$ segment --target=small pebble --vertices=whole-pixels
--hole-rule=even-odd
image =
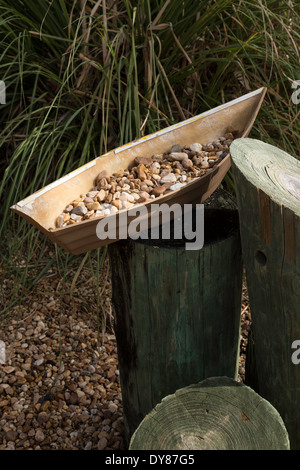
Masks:
[[[41,442],[44,441],[45,437],[45,436],[42,430],[41,429],[37,429],[35,433],[35,439],[37,442]]]
[[[202,145],[199,143],[195,143],[191,144],[189,148],[191,149],[189,150],[199,153],[202,151]]]
[[[183,187],[184,185],[185,184],[178,182],[180,183],[173,184],[175,185],[170,186],[170,190],[174,191]]]
[[[110,210],[110,214],[115,214],[119,211],[118,210],[115,206],[111,206]]]
[[[181,152],[181,146],[179,144],[175,144],[171,147],[170,152],[170,153],[174,153]]]
[[[35,367],[36,366],[39,366],[43,364],[44,360],[45,359],[41,358],[37,360],[34,362]]]
[[[70,217],[70,220],[75,220],[75,221],[81,218],[80,215],[75,215],[77,214],[72,213]]]
[[[58,216],[58,217],[56,221],[56,226],[57,228],[61,228],[64,222],[64,218],[63,215],[62,215]]]
[[[193,166],[193,162],[190,159],[186,158],[187,159],[182,160],[181,165],[182,163],[183,168],[187,170],[191,168]]]
[[[204,157],[201,163],[201,167],[204,168],[209,168],[208,157]]]
[[[90,204],[94,202],[93,198],[89,197],[85,197],[83,201],[85,205]]]
[[[171,173],[170,173],[166,175],[161,179],[161,181],[163,184],[166,183],[171,183],[176,182],[176,178],[175,174]]]
[[[91,202],[93,203],[88,203],[86,206],[89,211],[94,211],[99,210],[101,206],[100,206],[99,202]]]
[[[158,169],[158,170],[160,169],[160,165],[158,161],[157,163],[156,161],[152,163],[151,168],[153,170]]]
[[[165,192],[167,189],[167,187],[165,186],[158,186],[156,187],[152,190],[151,195],[155,197],[158,197],[165,193]]]
[[[128,200],[126,201],[133,202],[135,201],[135,198],[130,194],[126,192],[123,192],[120,196],[120,200],[123,201]]]
[[[92,448],[92,441],[88,441],[84,448],[84,450],[91,450]]]
[[[153,161],[151,157],[146,157],[140,156],[135,158],[135,164],[138,165],[151,165]]]
[[[73,208],[71,212],[72,215],[76,215],[80,216],[85,215],[88,209],[87,209],[85,205],[78,205],[78,206]]]
[[[179,152],[175,153],[170,153],[169,158],[171,158],[173,160],[178,161],[182,161],[187,159],[187,154],[183,152]]]
[[[102,437],[98,442],[97,446],[98,450],[104,450],[107,446],[108,441],[107,440],[105,437]]]
[[[91,191],[87,193],[86,196],[92,199],[96,197],[98,195],[98,191]]]

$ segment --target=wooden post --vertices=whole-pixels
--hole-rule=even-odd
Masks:
[[[289,437],[282,419],[276,409],[268,402],[253,391],[250,387],[226,377],[217,377],[207,379],[200,383],[183,388],[164,398],[143,420],[131,438],[129,450],[255,450],[289,450]]]
[[[242,280],[242,265],[237,206],[234,199],[224,191],[218,190],[205,202],[205,242],[202,249],[188,251],[184,248],[186,240],[127,240],[118,242],[109,246],[113,300],[115,315],[115,330],[117,342],[126,434],[128,440],[143,418],[163,397],[185,386],[211,376],[226,375],[233,378],[237,377],[239,351]]]
[[[250,363],[246,370],[246,381],[258,393],[272,403],[282,416],[289,433],[292,449],[300,449],[300,364],[291,360],[294,352],[297,357],[297,347],[293,341],[300,341],[300,262],[300,162],[286,153],[272,146],[249,138],[236,140],[231,147],[232,166],[236,187],[239,210],[242,246],[246,272],[252,322],[251,331],[251,341],[247,359]]]

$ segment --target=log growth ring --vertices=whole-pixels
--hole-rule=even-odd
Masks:
[[[205,380],[198,384],[193,385],[178,390],[173,394],[166,397],[145,417],[131,438],[130,449],[135,450],[289,450],[289,438],[284,424],[279,414],[271,404],[256,393],[249,387],[228,377],[213,377]]]
[[[279,148],[273,146],[255,139],[247,138],[237,139],[231,144],[230,150],[232,163],[240,169],[249,182],[263,191],[276,203],[287,207],[300,216],[300,161]]]

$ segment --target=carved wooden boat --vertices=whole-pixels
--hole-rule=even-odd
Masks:
[[[266,92],[266,88],[261,88],[234,100],[152,134],[115,149],[101,156],[59,179],[12,206],[11,209],[35,226],[55,243],[71,253],[80,254],[110,243],[117,241],[120,237],[113,239],[101,239],[97,236],[96,228],[100,218],[89,219],[73,225],[53,229],[57,217],[71,201],[90,191],[98,174],[103,170],[107,171],[109,175],[127,169],[133,162],[136,156],[150,156],[168,151],[173,144],[188,145],[194,142],[205,144],[215,140],[224,134],[229,126],[237,130],[236,137],[245,137],[249,134],[263,101]],[[211,195],[220,184],[230,167],[230,155],[228,154],[221,162],[203,176],[195,179],[181,188],[144,203],[150,215],[151,205],[160,203],[175,204],[201,203]],[[109,218],[115,217],[118,229],[123,222],[120,217],[124,210],[114,215],[106,216],[107,222]],[[130,215],[130,208],[126,224],[130,223],[133,219]]]

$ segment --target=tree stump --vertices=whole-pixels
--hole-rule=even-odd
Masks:
[[[143,420],[131,438],[129,449],[134,450],[289,450],[289,440],[286,428],[278,412],[271,404],[254,392],[251,388],[228,377],[213,377],[205,380],[200,383],[183,388],[164,398]]]
[[[128,442],[132,434],[146,414],[165,396],[184,386],[200,381],[210,376],[223,375],[236,378],[238,367],[242,281],[242,264],[237,205],[234,198],[224,191],[218,190],[205,202],[204,217],[204,245],[202,249],[186,251],[184,239],[129,240],[120,241],[109,246],[115,326],[125,421],[125,432]]]
[[[300,365],[292,360],[293,352],[296,356],[300,345],[300,308],[299,297],[300,291],[299,266],[300,256],[300,162],[285,152],[265,143],[248,138],[236,140],[230,148],[239,210],[242,247],[246,273],[252,322],[251,329],[251,342],[247,359],[250,363],[246,370],[246,382],[258,393],[272,403],[282,416],[289,433],[292,449],[300,449]]]
[[[129,449],[134,450],[289,450],[289,437],[282,419],[277,411],[271,404],[256,393],[249,387],[228,377],[211,377],[198,384],[185,387],[166,397],[143,419],[131,438]]]

